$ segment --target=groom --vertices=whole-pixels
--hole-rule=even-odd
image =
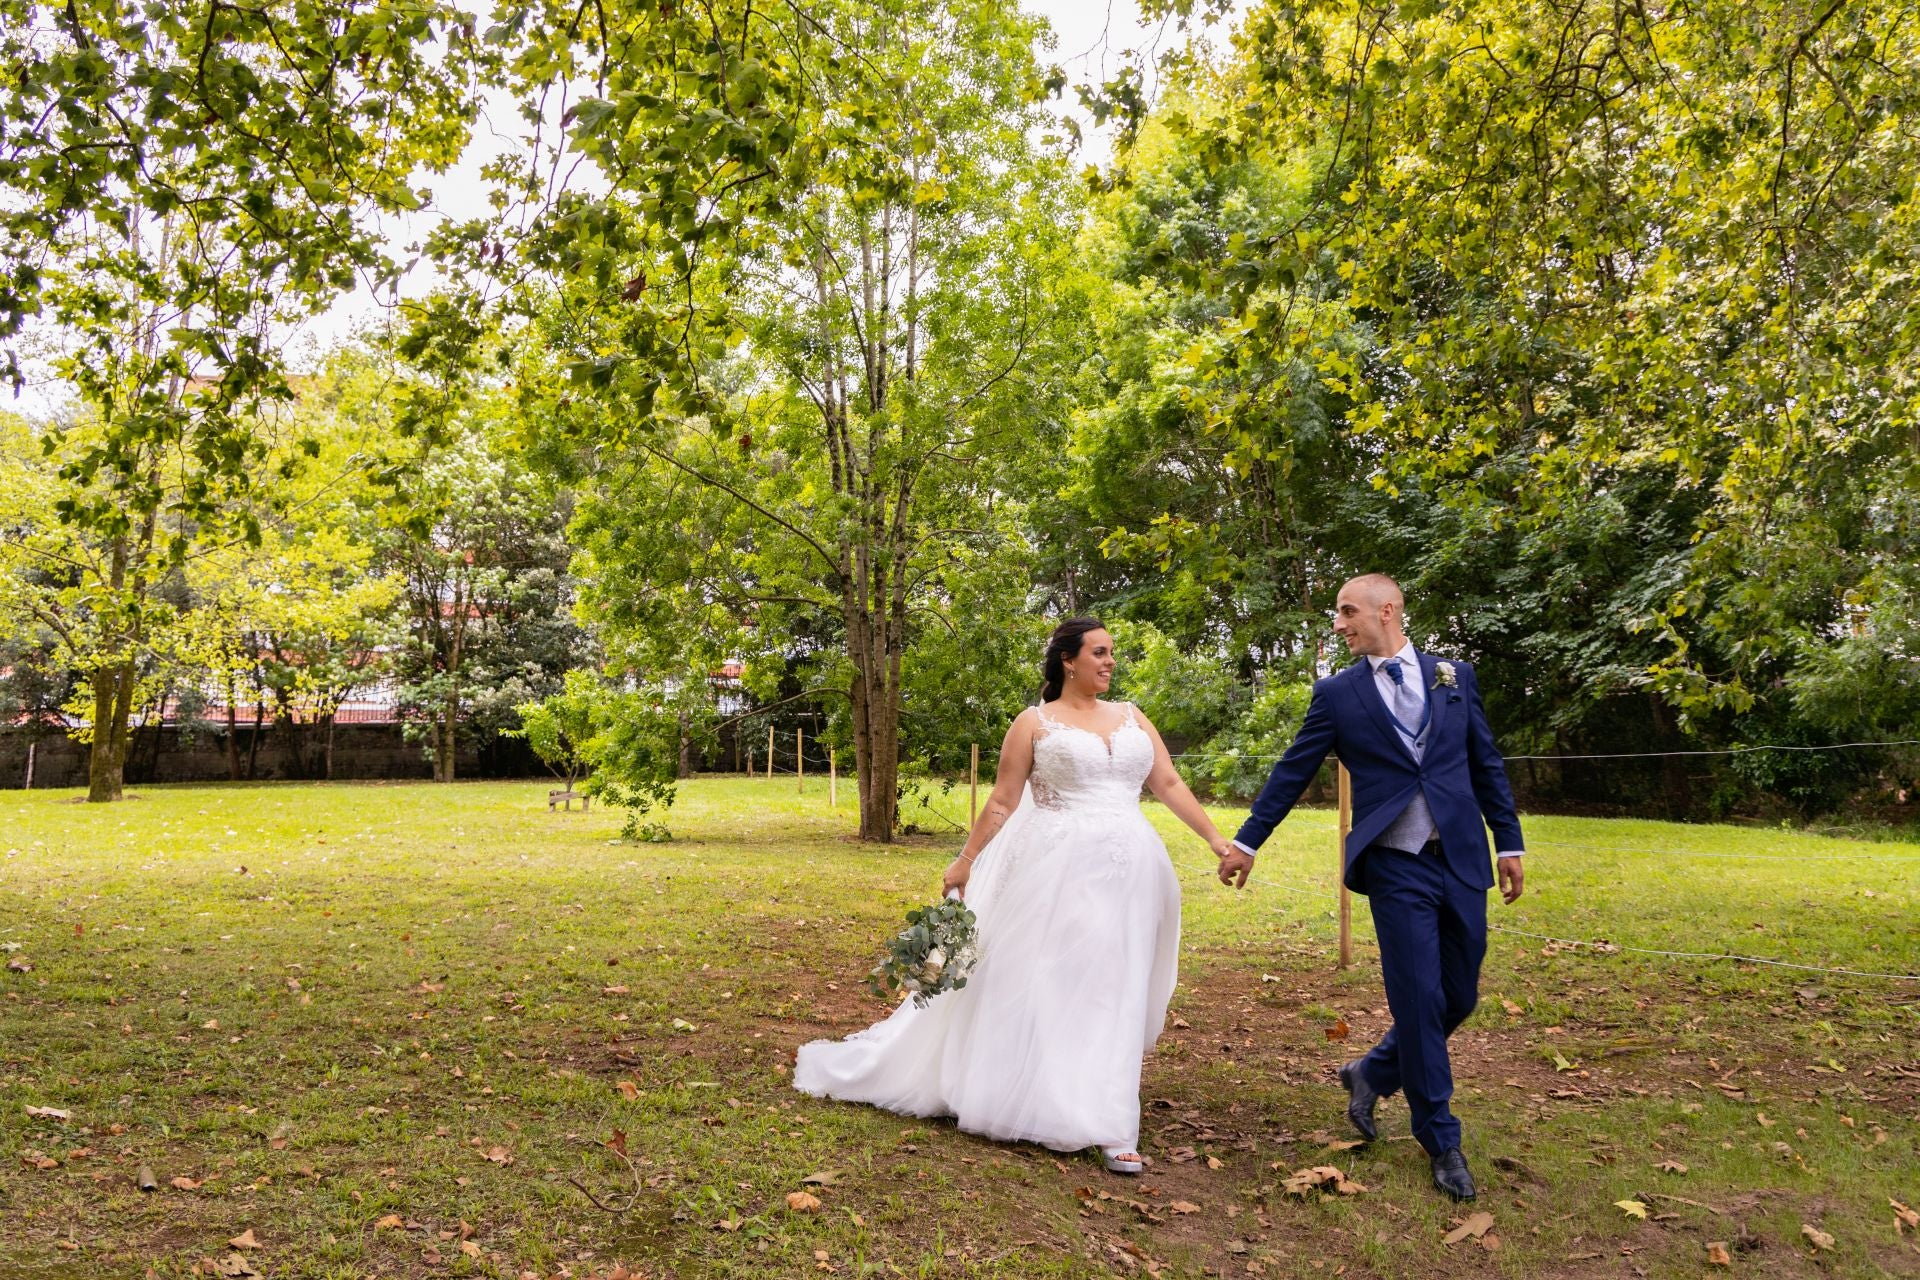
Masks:
[[[1344,854],[1345,885],[1369,897],[1393,1025],[1370,1053],[1340,1068],[1339,1077],[1349,1092],[1348,1117],[1365,1140],[1375,1139],[1374,1105],[1380,1097],[1405,1089],[1415,1136],[1429,1154],[1435,1186],[1459,1201],[1477,1194],[1461,1148],[1461,1128],[1448,1107],[1454,1089],[1446,1039],[1474,1008],[1486,939],[1486,891],[1494,885],[1483,818],[1497,841],[1499,888],[1509,905],[1522,894],[1522,835],[1504,765],[1494,743],[1471,666],[1416,652],[1403,631],[1404,600],[1397,583],[1383,574],[1367,574],[1347,582],[1338,594],[1334,629],[1360,661],[1315,684],[1303,727],[1262,790],[1236,838],[1216,843],[1221,882],[1244,887],[1257,849],[1290,810],[1331,750],[1345,764],[1352,778],[1354,815]]]

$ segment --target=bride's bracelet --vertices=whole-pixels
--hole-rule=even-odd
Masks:
[[[971,864],[974,862],[977,855],[968,855],[963,852],[957,855],[957,858]]]

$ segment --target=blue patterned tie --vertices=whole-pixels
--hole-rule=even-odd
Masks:
[[[1393,704],[1394,714],[1404,728],[1415,737],[1409,744],[1417,759],[1422,755],[1424,746],[1421,721],[1423,703],[1417,687],[1405,680],[1402,660],[1396,657],[1387,660],[1381,664],[1395,686]]]

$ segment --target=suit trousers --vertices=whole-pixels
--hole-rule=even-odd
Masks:
[[[1460,1126],[1450,1111],[1453,1083],[1447,1040],[1477,1004],[1479,973],[1487,946],[1486,890],[1470,888],[1447,868],[1434,841],[1419,855],[1377,844],[1367,848],[1366,886],[1381,956],[1384,982],[1393,1024],[1381,1041],[1360,1060],[1359,1069],[1372,1090],[1384,1096],[1404,1088],[1411,1114],[1413,1135],[1431,1155],[1461,1145]]]

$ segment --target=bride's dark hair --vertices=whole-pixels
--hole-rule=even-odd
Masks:
[[[1091,631],[1105,629],[1105,624],[1097,618],[1083,616],[1066,619],[1055,628],[1046,647],[1044,659],[1044,681],[1041,696],[1042,703],[1056,700],[1062,695],[1065,676],[1064,664],[1066,659],[1077,656],[1082,646],[1085,635]]]

